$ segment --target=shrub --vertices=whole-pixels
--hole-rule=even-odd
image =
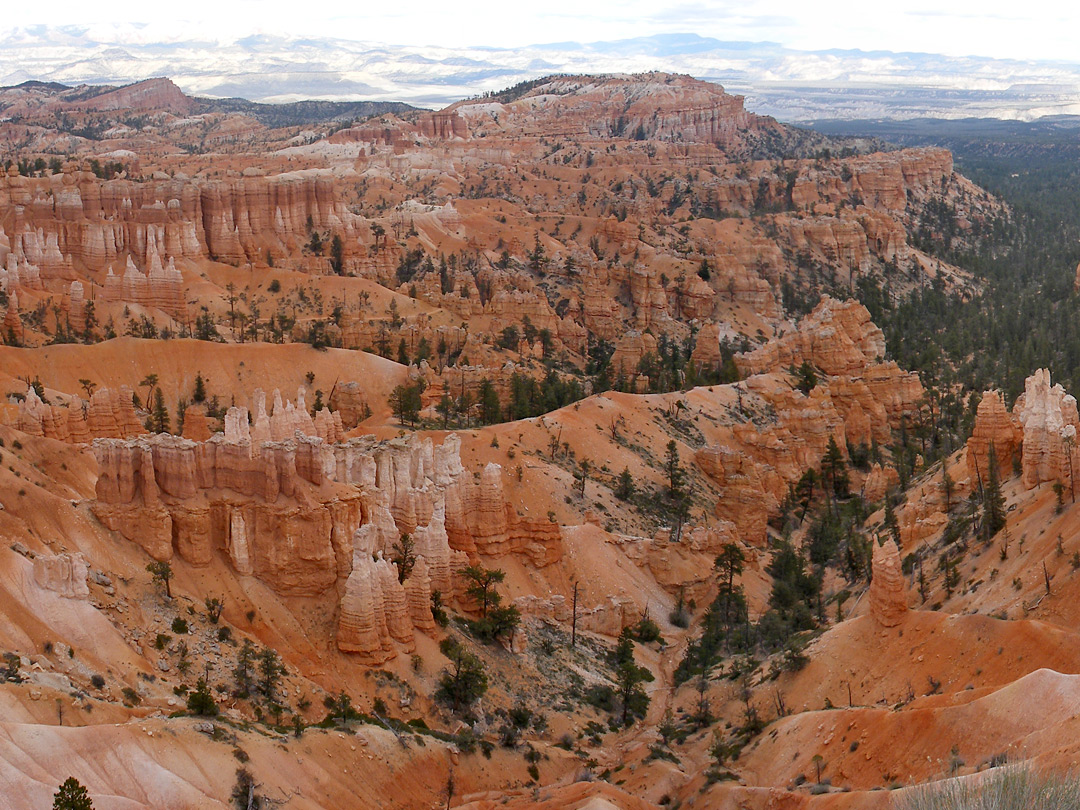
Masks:
[[[171,627],[172,631],[178,635],[186,635],[189,631],[188,623],[185,619],[178,617],[172,621]]]
[[[661,641],[662,637],[660,627],[646,613],[637,624],[634,628],[633,633],[635,639],[642,643],[647,643],[655,641]]]

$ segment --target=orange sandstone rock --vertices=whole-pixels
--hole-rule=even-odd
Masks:
[[[888,540],[882,545],[876,543],[873,550],[872,565],[873,574],[869,593],[871,614],[878,623],[886,627],[893,627],[901,622],[908,609],[899,551],[893,540]]]

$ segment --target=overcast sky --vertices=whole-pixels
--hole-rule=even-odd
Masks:
[[[48,4],[12,3],[0,20],[0,33],[27,25],[99,25],[115,23],[143,23],[125,33],[133,42],[199,38],[232,39],[256,33],[346,38],[403,45],[487,46],[508,47],[563,41],[589,42],[664,33],[690,32],[726,40],[766,40],[801,49],[852,48],[940,53],[953,56],[974,55],[999,58],[1079,60],[1080,13],[1068,1],[924,0],[809,2],[802,0],[706,0],[679,2],[667,0],[532,0],[530,9],[520,11],[513,0],[491,3],[454,0],[394,2],[362,0],[321,0],[315,3],[285,3],[274,0],[188,0],[175,4],[151,4],[143,0],[112,0],[103,4],[74,0],[54,0]]]

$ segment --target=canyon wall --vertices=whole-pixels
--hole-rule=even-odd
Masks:
[[[254,392],[255,413],[234,406],[225,415],[225,432],[200,441],[162,434],[125,439],[97,439],[92,446],[100,469],[93,511],[101,522],[163,561],[177,556],[193,566],[205,566],[218,554],[240,574],[258,577],[280,594],[309,597],[339,588],[338,647],[374,664],[410,647],[414,630],[431,631],[431,593],[438,589],[449,604],[464,594],[464,584],[455,573],[479,557],[522,556],[539,568],[556,562],[562,555],[561,529],[555,522],[522,518],[504,496],[501,466],[489,463],[476,478],[465,471],[460,462],[460,441],[452,434],[440,445],[415,436],[378,443],[371,438],[343,440],[340,415],[323,409],[313,418],[307,412],[302,388],[295,405],[274,392],[272,413],[267,411],[265,394]],[[418,562],[403,583],[391,558],[403,534],[411,535]]]

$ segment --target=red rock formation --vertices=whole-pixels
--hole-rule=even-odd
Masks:
[[[450,108],[468,121],[473,135],[497,132],[530,136],[628,137],[661,141],[710,143],[733,153],[741,152],[754,137],[765,132],[781,138],[784,130],[773,120],[745,112],[742,97],[727,95],[719,85],[672,74],[647,73],[629,76],[583,77],[556,77],[530,90],[518,99],[506,102],[483,100],[462,102]]]
[[[770,512],[776,510],[779,505],[774,494],[768,492],[762,480],[758,465],[745,453],[726,447],[706,446],[695,453],[695,461],[703,471],[723,487],[713,513],[717,518],[729,521],[736,526],[739,538],[750,546],[764,547],[767,537],[767,523]]]
[[[420,132],[424,137],[443,140],[455,138],[467,138],[469,134],[465,122],[456,112],[448,111],[429,113],[422,115],[418,123]]]
[[[707,322],[697,332],[691,358],[699,373],[710,372],[715,372],[719,370],[722,360],[720,349],[720,326],[714,322]]]
[[[881,501],[884,496],[899,485],[899,476],[895,468],[891,466],[883,468],[880,464],[874,463],[867,475],[862,488],[862,497],[869,503],[875,503]]]
[[[8,294],[8,303],[3,323],[3,339],[5,343],[9,343],[17,345],[21,343],[24,338],[24,334],[22,322],[19,313],[19,308],[18,297],[15,290],[11,289]]]
[[[108,91],[72,105],[75,109],[100,111],[113,110],[122,110],[134,112],[165,111],[181,117],[195,111],[196,101],[188,97],[169,78],[152,78]]]
[[[856,301],[840,302],[825,296],[814,310],[801,321],[797,329],[750,352],[737,355],[735,359],[741,375],[746,375],[797,367],[805,361],[827,375],[860,374],[885,355],[884,333],[872,322],[867,309]]]
[[[29,434],[71,443],[87,442],[97,438],[123,438],[139,435],[146,432],[139,420],[134,408],[131,389],[125,386],[116,391],[105,388],[95,391],[88,403],[77,398],[68,406],[44,405],[32,387],[28,387],[25,398],[19,403],[16,424],[17,429]]]
[[[175,318],[183,320],[187,313],[182,275],[170,257],[167,268],[163,266],[157,251],[151,250],[148,271],[145,275],[139,272],[129,255],[122,278],[117,276],[109,268],[104,287],[104,296],[106,300],[157,308]]]
[[[331,173],[313,170],[264,177],[256,174],[227,180],[195,182],[182,175],[140,183],[121,178],[103,182],[89,172],[73,171],[33,180],[9,173],[0,179],[0,215],[9,216],[14,224],[6,267],[10,278],[14,256],[20,279],[40,270],[40,277],[73,280],[73,265],[99,270],[132,256],[149,271],[145,274],[128,271],[128,290],[123,277],[109,283],[109,295],[144,295],[153,299],[166,294],[175,280],[168,260],[212,258],[237,264],[273,256],[285,258],[296,254],[309,237],[308,222],[316,229],[335,232],[343,238],[346,269],[358,271],[369,265],[381,267],[359,243],[368,237],[366,226],[342,204]],[[392,275],[396,255],[384,257]],[[153,261],[156,254],[164,269],[159,274]],[[144,289],[153,280],[157,287],[149,292]]]
[[[1075,398],[1065,392],[1060,384],[1051,386],[1050,371],[1041,368],[1026,380],[1024,392],[1013,407],[1023,429],[1023,483],[1030,489],[1044,482],[1062,482],[1068,489],[1071,484],[1071,472],[1080,461],[1077,455],[1077,432],[1080,422]]]
[[[657,357],[657,342],[654,336],[647,332],[643,333],[636,330],[628,330],[618,340],[611,358],[611,365],[615,375],[623,375],[629,378],[637,375],[642,360],[648,356]]]
[[[989,461],[990,449],[992,445],[998,464],[998,472],[1002,479],[1011,477],[1014,457],[1020,450],[1023,440],[1023,430],[1018,417],[1006,409],[1001,391],[988,391],[983,394],[978,407],[973,432],[967,443],[966,465],[970,479],[975,485],[986,485],[990,470]]]
[[[315,424],[303,409],[302,392],[297,408],[275,396],[274,416],[265,415],[265,398],[257,393],[254,427],[243,408],[231,408],[225,418],[225,432],[199,442],[164,434],[130,440],[95,440],[94,447],[99,469],[94,513],[106,526],[143,547],[156,559],[170,559],[174,554],[193,565],[207,565],[216,553],[224,555],[239,574],[256,576],[281,593],[300,596],[324,593],[345,576],[338,645],[370,662],[379,662],[412,645],[414,629],[431,630],[430,593],[436,587],[451,601],[454,597],[454,572],[469,560],[450,546],[492,556],[514,553],[527,557],[535,566],[547,566],[562,556],[561,531],[557,523],[523,520],[505,499],[499,465],[489,465],[475,483],[461,466],[459,441],[452,435],[439,446],[415,437],[378,444],[366,439],[340,442],[340,422],[324,410]],[[405,532],[414,535],[418,566],[402,586],[395,566],[383,558]],[[309,435],[319,428],[332,429],[337,439]],[[292,427],[292,436],[276,441],[271,434]]]
[[[887,540],[884,545],[874,544],[872,563],[873,574],[869,594],[871,615],[883,627],[893,627],[901,623],[908,609],[906,592],[899,551],[893,540]]]

